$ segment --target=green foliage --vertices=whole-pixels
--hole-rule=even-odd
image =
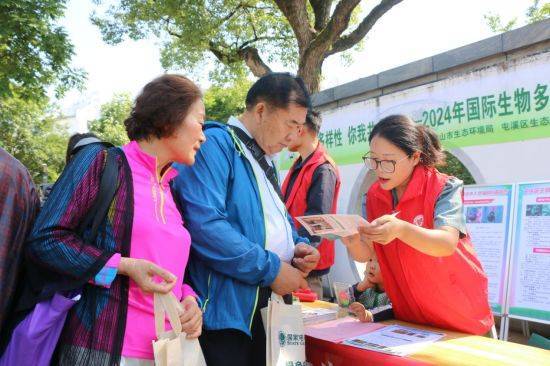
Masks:
[[[212,0],[207,2],[192,0],[163,0],[153,1],[127,0],[106,8],[102,7],[92,15],[92,22],[99,27],[106,42],[110,44],[117,44],[123,41],[125,36],[135,40],[153,35],[162,40],[161,60],[162,66],[167,69],[181,69],[191,74],[218,59],[216,66],[224,65],[224,76],[228,75],[232,79],[240,77],[245,70],[242,59],[236,54],[248,45],[254,45],[262,55],[267,55],[265,62],[269,63],[276,62],[286,67],[296,69],[298,57],[296,41],[289,24],[272,1]],[[211,78],[221,77],[218,69],[212,73]]]
[[[222,86],[214,85],[207,90],[204,96],[205,107],[206,107],[207,120],[211,120],[226,123],[230,116],[236,116],[244,112],[246,95],[252,83],[248,79],[242,78],[227,86]]]
[[[465,185],[474,184],[476,183],[473,177],[466,167],[453,155],[445,150],[446,158],[446,165],[438,168],[439,171],[448,175],[454,176],[462,180]]]
[[[0,146],[20,160],[29,170],[36,183],[56,180],[64,166],[65,153],[68,136],[66,126],[59,118],[60,113],[48,104],[47,92],[52,86],[58,98],[69,89],[82,86],[86,75],[83,71],[71,68],[70,62],[74,52],[66,31],[57,23],[64,16],[66,0],[1,0],[0,5]]]
[[[127,135],[124,124],[124,120],[129,116],[133,105],[133,101],[129,93],[125,93],[115,95],[111,101],[101,106],[99,118],[88,123],[89,130],[97,135],[103,140],[110,142],[116,146],[120,146],[125,144],[129,141]]]
[[[541,5],[539,0],[533,0],[532,4],[527,10],[525,14],[527,18],[527,24],[529,24],[546,19],[550,17],[550,2],[546,2]],[[514,18],[505,22],[502,20],[500,15],[491,13],[484,16],[488,26],[492,31],[496,33],[500,33],[508,31],[516,27],[517,23],[517,18]]]
[[[512,29],[516,24],[518,18],[514,18],[508,21],[504,24],[502,20],[500,15],[491,13],[484,16],[488,26],[492,32],[497,33],[501,33],[506,32]]]
[[[238,115],[244,111],[246,94],[252,82],[243,77],[232,82],[221,85],[215,85],[209,88],[205,93],[204,100],[207,116],[207,120],[214,120],[220,122],[226,122],[231,115]],[[124,125],[124,121],[129,115],[133,105],[133,101],[129,93],[125,93],[114,95],[113,99],[101,106],[100,115],[98,119],[93,120],[88,123],[89,130],[97,135],[103,140],[110,142],[117,146],[126,144],[128,140]]]
[[[42,183],[44,172],[49,182],[56,180],[64,165],[65,154],[68,137],[66,126],[62,124],[56,116],[55,111],[49,110],[46,103],[25,100],[17,97],[3,99],[0,105],[0,146],[13,155],[27,167],[36,183]]]
[[[0,8],[0,100],[17,94],[17,98],[38,100],[46,97],[46,87],[54,85],[58,96],[73,87],[82,85],[85,76],[84,72],[70,67],[70,60],[74,53],[73,48],[64,29],[55,23],[63,16],[65,9],[65,0],[1,0]]]
[[[547,2],[540,6],[540,0],[534,0],[533,5],[527,9],[526,15],[529,19],[529,23],[540,21],[546,19],[550,17],[550,2]]]

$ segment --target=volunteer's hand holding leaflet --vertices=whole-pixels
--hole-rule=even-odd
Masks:
[[[367,225],[359,227],[359,232],[364,241],[376,242],[382,244],[388,244],[396,238],[399,237],[405,222],[397,218],[396,217],[397,213],[390,215],[385,215],[377,219]]]
[[[397,237],[399,224],[395,223],[402,221],[396,218],[399,212],[395,212],[390,215],[385,215],[369,223],[368,221],[361,222],[357,228],[357,233],[352,234],[341,238],[342,243],[346,246],[350,254],[356,261],[365,262],[375,257],[373,242],[378,242],[378,240],[386,240],[383,244],[387,244]]]

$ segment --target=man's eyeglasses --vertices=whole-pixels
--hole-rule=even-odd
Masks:
[[[374,170],[378,169],[380,166],[380,170],[385,173],[391,173],[395,172],[395,168],[396,164],[410,157],[406,156],[399,160],[383,160],[372,158],[367,152],[362,158],[365,164],[369,169]]]

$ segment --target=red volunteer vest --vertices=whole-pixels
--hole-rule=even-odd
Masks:
[[[476,255],[469,236],[460,239],[455,253],[446,257],[435,257],[424,254],[397,239],[385,245],[375,243],[374,247],[379,261],[386,292],[391,300],[396,319],[479,335],[487,333],[495,322],[488,301],[488,280]],[[435,204],[449,177],[434,169],[417,166],[403,196],[395,209],[400,212],[398,218],[428,229],[433,229]],[[369,190],[367,197],[367,206],[368,220],[372,221],[377,218],[393,212],[391,191],[383,190],[377,181]]]
[[[340,179],[337,167],[320,142],[318,146],[311,157],[301,169],[296,178],[291,191],[285,203],[287,209],[293,218],[303,215],[307,208],[307,196],[311,183],[313,175],[317,167],[328,162],[335,168],[337,178],[332,203],[331,214],[336,213],[337,207],[337,201],[340,185]],[[334,248],[334,241],[323,239],[318,247],[320,254],[320,260],[315,270],[327,269],[333,265],[335,253]],[[296,160],[284,180],[282,187],[283,196],[286,196],[290,177],[295,170]],[[295,218],[294,222],[297,228],[302,226]]]

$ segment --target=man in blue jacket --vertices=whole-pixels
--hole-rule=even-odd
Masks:
[[[272,73],[260,78],[247,93],[245,112],[239,118],[231,117],[227,124],[210,122],[205,125],[206,141],[197,154],[195,164],[191,167],[176,165],[179,174],[173,187],[176,200],[180,201],[185,223],[192,236],[192,247],[187,277],[202,302],[204,327],[200,341],[208,365],[247,365],[256,366],[265,364],[265,333],[259,310],[266,306],[271,292],[283,295],[307,286],[304,276],[315,267],[319,259],[319,252],[308,244],[307,238],[299,238],[282,200],[272,156],[282,150],[305,121],[307,111],[310,106],[309,94],[302,80],[288,73]]]

